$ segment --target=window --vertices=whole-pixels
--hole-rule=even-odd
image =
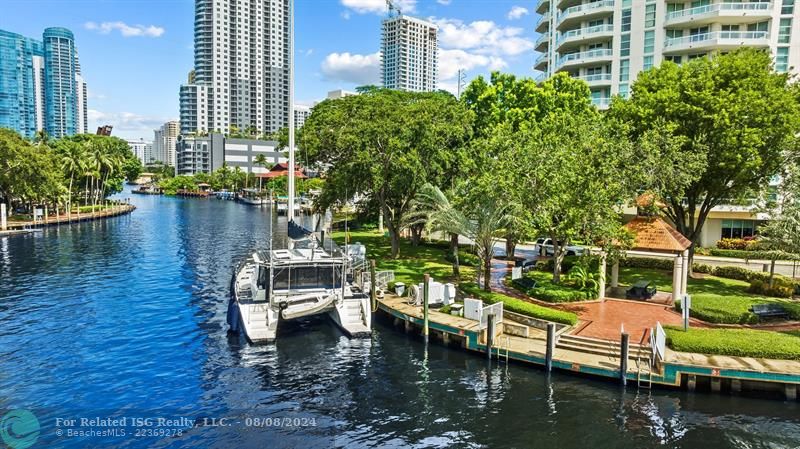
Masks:
[[[626,32],[631,30],[631,9],[626,9],[622,11],[621,26],[621,30],[622,32]]]
[[[722,25],[721,27],[721,31],[726,32],[738,32],[740,28],[739,29],[739,25]]]
[[[795,0],[783,0],[781,11],[781,14],[793,14],[794,10],[794,6]]]
[[[670,61],[677,64],[681,64],[682,60],[682,58],[680,55],[676,55],[674,56],[664,56],[665,60]]]
[[[656,4],[647,4],[645,12],[645,28],[655,27],[656,17]]]
[[[630,34],[625,34],[621,36],[620,49],[620,55],[623,56],[629,56],[630,54]]]
[[[654,51],[655,31],[645,31],[644,42],[644,54],[652,54]]]
[[[683,30],[679,29],[669,29],[667,30],[666,31],[666,36],[667,40],[672,39],[679,38],[683,36]]]
[[[623,97],[624,98],[628,98],[629,94],[629,85],[627,84],[620,84],[619,87],[619,95]]]
[[[789,44],[791,35],[792,18],[781,18],[780,21],[778,43],[785,44]]]
[[[620,61],[620,81],[627,81],[629,80],[630,70],[630,61],[627,59]]]
[[[778,47],[776,52],[775,67],[776,72],[787,72],[789,67],[788,68],[789,52],[789,47]]]
[[[759,31],[764,31],[764,32],[768,31],[769,21],[764,21],[756,23],[747,25],[747,31],[752,31],[750,32]]]
[[[647,70],[653,66],[653,62],[654,58],[653,56],[645,56],[643,59],[643,70]]]
[[[670,13],[680,11],[684,9],[684,4],[682,3],[668,3],[667,6],[667,12]]]
[[[751,237],[756,234],[756,222],[751,220],[723,220],[722,223],[721,238],[740,238]]]

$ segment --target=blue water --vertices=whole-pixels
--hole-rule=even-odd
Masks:
[[[215,447],[493,447],[622,448],[662,447],[745,448],[800,448],[800,403],[655,390],[651,393],[567,375],[547,375],[527,366],[489,364],[481,357],[423,343],[379,322],[371,339],[349,340],[323,318],[285,329],[275,346],[252,346],[226,332],[225,315],[230,275],[236,263],[257,247],[265,247],[271,219],[267,211],[225,201],[132,196],[138,209],[129,216],[44,230],[32,235],[0,238],[0,414],[19,409],[31,411],[42,429],[33,447],[78,448],[82,447],[169,448]],[[127,418],[125,425],[79,425],[81,418]],[[118,434],[79,436],[65,432],[110,430]],[[195,420],[157,426],[156,418]]]

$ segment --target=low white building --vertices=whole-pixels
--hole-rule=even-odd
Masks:
[[[145,141],[142,137],[138,140],[127,140],[129,147],[136,157],[140,160],[143,165],[146,165],[154,162],[153,155],[153,145],[151,141]]]

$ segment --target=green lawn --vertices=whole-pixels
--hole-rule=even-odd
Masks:
[[[692,298],[692,305],[691,316],[712,323],[737,324],[753,324],[758,323],[758,318],[750,312],[750,308],[755,304],[779,302],[786,308],[792,319],[800,319],[800,303],[752,294],[747,292],[748,282],[706,275],[701,279],[689,279],[687,289]],[[639,280],[649,280],[654,282],[660,292],[672,292],[672,273],[661,270],[625,267],[620,267],[620,285],[630,285]]]
[[[676,351],[742,357],[749,357],[800,360],[800,331],[786,332],[779,332],[744,329],[691,329],[687,332],[677,328],[667,327],[666,331],[669,346]]]
[[[447,253],[447,244],[437,243],[430,244],[424,243],[417,247],[412,246],[409,240],[401,239],[400,246],[400,259],[391,259],[391,247],[389,238],[374,231],[350,232],[350,243],[363,243],[367,249],[367,257],[376,260],[377,270],[393,270],[395,274],[395,281],[408,284],[421,283],[425,272],[429,273],[436,281],[454,282],[459,285],[459,289],[470,296],[482,299],[487,305],[502,301],[506,310],[537,318],[570,325],[577,323],[577,314],[544,307],[505,295],[483,291],[475,284],[476,274],[474,267],[461,266],[461,279],[454,279],[452,275],[452,265],[445,260]],[[334,232],[333,237],[340,245],[344,243],[344,232]]]
[[[424,274],[428,273],[437,281],[459,283],[463,281],[473,281],[477,278],[474,268],[461,265],[460,270],[462,279],[453,279],[452,264],[444,259],[448,251],[444,245],[423,243],[416,247],[412,246],[410,240],[400,239],[400,258],[391,260],[391,246],[390,239],[375,231],[350,231],[350,243],[360,243],[365,245],[367,249],[367,258],[376,260],[377,270],[393,270],[395,274],[395,282],[404,282],[408,285],[422,282]],[[344,232],[333,232],[333,238],[340,245],[344,245]]]

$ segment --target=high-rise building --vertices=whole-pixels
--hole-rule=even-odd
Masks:
[[[262,132],[271,133],[288,126],[290,115],[289,101],[290,43],[290,0],[195,0],[195,67],[189,83],[180,87],[180,114],[184,133],[226,132],[233,127],[243,130],[253,128]]]
[[[306,120],[311,114],[312,108],[302,105],[294,105],[294,111],[295,129],[300,129],[304,124]]]
[[[383,86],[387,88],[419,92],[429,92],[437,89],[438,67],[438,27],[431,22],[400,14],[382,20],[381,74]]]
[[[180,122],[176,121],[171,121],[166,123],[156,130],[154,130],[154,138],[153,143],[152,156],[156,161],[160,161],[166,165],[172,166],[176,166],[176,146],[180,130]]]
[[[152,164],[155,160],[152,153],[153,149],[153,143],[149,141],[145,141],[143,138],[138,140],[128,140],[127,142],[131,150],[136,157],[140,160],[143,165]]]
[[[88,111],[86,82],[81,75],[79,62],[73,35],[69,30],[62,28],[48,28],[44,31],[42,42],[13,33],[0,30],[0,127],[13,129],[28,138],[33,138],[39,130],[45,130],[50,136],[55,138],[87,132]]]
[[[612,95],[627,96],[638,73],[666,61],[681,63],[697,57],[727,52],[742,46],[761,48],[771,52],[775,60],[775,69],[782,72],[794,71],[800,64],[800,8],[793,0],[752,0],[747,2],[708,0],[663,2],[652,0],[538,0],[536,10],[541,16],[534,29],[541,34],[536,42],[536,50],[541,52],[533,67],[548,76],[561,70],[589,83],[593,101],[599,108],[607,108]]]
[[[40,71],[43,66],[43,50],[41,42],[12,33],[0,30],[0,127],[14,129],[25,137],[32,138],[42,126],[40,122],[43,118],[43,99],[41,92],[42,75]]]

